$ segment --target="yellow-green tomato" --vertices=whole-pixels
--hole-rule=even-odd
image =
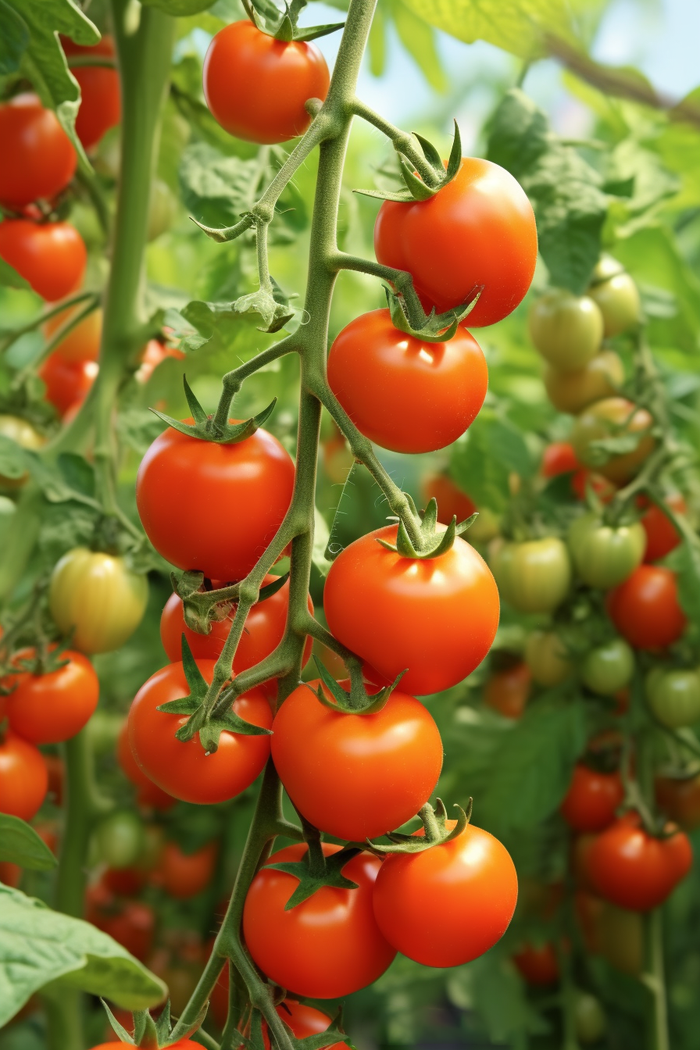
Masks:
[[[607,1028],[607,1021],[605,1013],[598,999],[591,994],[579,991],[576,995],[574,1010],[574,1019],[576,1036],[579,1042],[585,1045],[596,1043],[601,1039]]]
[[[624,269],[620,263],[608,256],[602,256],[594,272],[592,282],[587,294],[597,304],[603,319],[605,338],[614,336],[639,323],[641,315],[641,303],[638,289],[633,279]]]
[[[632,676],[634,668],[634,652],[623,638],[616,638],[589,651],[582,664],[581,671],[582,682],[593,692],[602,696],[613,696],[628,684]]]
[[[700,675],[697,671],[689,669],[665,670],[661,668],[656,668],[647,675],[645,685],[648,706],[658,721],[669,728],[679,728],[691,726],[700,721]]]
[[[36,451],[44,445],[46,439],[26,420],[18,416],[2,414],[0,418],[0,436],[10,439],[24,449]],[[14,490],[25,484],[29,476],[26,471],[15,476],[0,475],[0,487],[9,490]]]
[[[574,565],[579,578],[588,586],[605,590],[616,586],[624,581],[642,562],[646,546],[646,532],[639,522],[614,527],[604,524],[596,513],[590,512],[575,520],[569,528],[568,542]]]
[[[534,631],[527,639],[525,650],[525,659],[532,673],[533,680],[542,687],[551,688],[563,682],[572,674],[574,667],[559,636],[554,631]]]
[[[169,229],[174,221],[177,209],[177,202],[168,185],[162,179],[155,179],[151,187],[151,192],[149,204],[147,236],[148,241],[154,240]]]
[[[615,352],[610,350],[603,350],[594,357],[580,370],[565,372],[550,365],[545,369],[544,381],[548,396],[553,405],[558,411],[576,415],[589,405],[604,398],[614,396],[624,380],[624,368],[621,360]]]
[[[67,634],[73,629],[73,644],[76,649],[89,654],[112,651],[124,644],[139,624],[145,611],[148,595],[147,577],[135,573],[128,568],[123,558],[89,550],[82,547],[71,550],[60,559],[53,571],[50,582],[49,603],[51,614],[62,633]]]
[[[98,824],[94,832],[96,851],[101,859],[110,868],[120,869],[130,867],[138,861],[145,847],[146,839],[143,822],[136,813],[125,810],[117,810],[104,817]]]
[[[519,542],[506,542],[496,550],[491,567],[502,597],[517,611],[525,613],[541,613],[553,611],[567,595],[571,581],[571,564],[566,544],[558,537],[547,537],[541,539]]]
[[[529,316],[529,331],[533,344],[547,361],[561,371],[574,371],[582,368],[598,353],[603,336],[603,321],[601,313],[594,301],[588,296],[576,296],[562,289],[555,289],[548,292],[533,304]]]
[[[620,397],[609,397],[593,403],[576,418],[570,440],[579,461],[585,466],[589,467],[616,484],[623,484],[635,477],[655,446],[655,440],[648,431],[653,421],[651,415],[645,409],[637,407],[627,399]],[[637,441],[630,450],[611,454],[595,444],[601,440],[625,438],[629,436]]]

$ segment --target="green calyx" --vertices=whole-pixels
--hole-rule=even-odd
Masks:
[[[382,688],[375,694],[368,694],[361,680],[361,675],[351,675],[351,685],[349,691],[344,690],[319,660],[314,657],[318,672],[323,684],[316,690],[312,690],[322,704],[332,710],[355,715],[369,715],[381,711],[398,685],[401,679],[406,672],[402,671],[391,684]],[[333,701],[328,699],[323,687],[333,696]]]
[[[271,0],[242,0],[244,8],[250,20],[258,30],[283,42],[301,42],[313,40],[345,28],[343,22],[300,28],[297,23],[300,14],[307,5],[308,0],[293,0],[289,3],[285,0],[285,9],[282,13]]]
[[[362,851],[361,846],[349,846],[323,859],[323,864],[320,864],[321,850],[310,848],[300,861],[274,863],[267,867],[290,874],[299,880],[299,884],[290,897],[285,906],[287,912],[302,903],[324,886],[343,889],[355,889],[358,885],[342,875],[342,869],[351,859]]]
[[[420,546],[414,544],[403,521],[399,520],[397,538],[393,544],[383,539],[377,541],[388,550],[393,551],[406,558],[424,560],[437,558],[446,553],[451,549],[457,536],[461,536],[474,522],[478,516],[476,512],[459,524],[455,516],[444,531],[437,530],[437,501],[432,497],[427,507],[421,514],[422,519],[419,529],[421,540]]]
[[[171,1024],[170,1003],[169,998],[157,1019],[153,1018],[148,1010],[133,1011],[134,1030],[133,1036],[120,1024],[104,1000],[102,1002],[112,1028],[121,1041],[127,1045],[139,1047],[143,1050],[164,1050],[192,1034],[200,1028],[206,1015],[208,1003],[206,1003],[195,1020],[188,1026],[186,1031],[172,1038],[173,1029]]]
[[[276,404],[276,398],[259,414],[240,423],[232,424],[228,422],[220,423],[214,417],[207,414],[192,391],[184,375],[183,382],[186,397],[190,411],[195,422],[190,425],[151,408],[152,412],[168,426],[187,436],[220,444],[234,444],[245,440],[253,435],[258,428],[264,424],[271,414]]]
[[[425,342],[446,342],[453,338],[460,324],[474,308],[484,288],[475,286],[467,301],[459,306],[438,315],[434,307],[420,328],[416,328],[411,325],[404,297],[395,293],[386,285],[385,291],[393,325],[397,329]]]
[[[381,853],[417,853],[449,842],[461,835],[471,820],[473,800],[469,799],[466,811],[456,804],[452,807],[457,810],[457,819],[454,828],[449,828],[446,808],[442,800],[438,798],[434,809],[428,802],[419,813],[425,834],[422,836],[392,833],[385,836],[391,840],[391,845],[379,845],[371,843],[372,850]]]
[[[432,177],[421,178],[415,171],[415,165],[405,156],[400,142],[393,142],[399,158],[400,172],[405,184],[405,189],[394,193],[388,191],[357,189],[354,192],[379,199],[402,203],[409,203],[427,200],[434,196],[452,180],[460,169],[462,158],[462,150],[461,137],[458,126],[455,120],[453,142],[447,164],[443,165],[440,153],[430,141],[416,132],[412,136],[420,145],[424,158]]]
[[[183,600],[183,615],[187,627],[196,632],[205,635],[210,633],[212,623],[226,618],[238,596],[239,587],[238,583],[223,588],[204,590],[204,574],[197,571],[185,571],[179,577],[174,573],[170,573],[173,590]],[[258,603],[262,602],[271,597],[284,586],[289,577],[287,572],[260,589]]]

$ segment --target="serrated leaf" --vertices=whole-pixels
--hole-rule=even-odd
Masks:
[[[50,870],[56,866],[57,862],[56,858],[52,852],[31,826],[19,818],[9,814],[0,813],[0,861],[7,861],[32,870]]]

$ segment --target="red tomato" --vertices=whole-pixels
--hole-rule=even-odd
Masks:
[[[272,981],[305,997],[324,999],[343,997],[373,982],[387,969],[395,954],[395,949],[386,942],[375,922],[372,904],[372,891],[382,861],[364,851],[343,865],[342,873],[357,885],[356,889],[322,887],[308,899],[289,911],[284,909],[298,882],[295,876],[269,868],[270,864],[300,860],[308,850],[305,844],[295,844],[274,853],[253,879],[244,905],[243,930],[245,942],[253,960]],[[328,857],[342,847],[323,842],[323,852]]]
[[[7,712],[12,729],[25,739],[35,744],[58,743],[71,738],[86,725],[97,706],[99,695],[99,681],[90,661],[80,652],[66,650],[60,657],[68,661],[64,666],[50,673],[39,675],[22,672],[12,676],[15,687],[8,699]],[[25,649],[16,654],[15,660],[28,660],[36,657],[36,649]]]
[[[518,970],[528,983],[535,986],[545,986],[553,984],[559,980],[559,963],[555,948],[551,942],[546,942],[540,945],[525,944],[512,958]]]
[[[648,911],[663,903],[681,879],[686,875],[692,864],[692,849],[685,833],[679,830],[669,838],[659,839],[648,834],[636,813],[627,813],[599,835],[590,847],[587,859],[588,873],[594,889],[601,896],[619,906],[634,911]]]
[[[521,662],[511,667],[494,673],[488,680],[484,688],[484,700],[486,704],[498,711],[506,718],[516,719],[521,717],[530,695],[532,683],[532,672],[527,663]]]
[[[482,829],[469,824],[457,838],[415,854],[390,854],[384,861],[377,877],[373,898],[374,913],[378,926],[388,942],[404,955],[424,965],[439,967],[461,965],[482,955],[502,937],[509,924],[516,906],[518,890],[517,874],[511,857],[500,841]],[[433,901],[429,922],[425,920],[426,901]]]
[[[655,780],[655,792],[658,805],[671,819],[686,831],[693,830],[700,826],[700,773],[685,777],[657,776]]]
[[[480,555],[459,536],[450,551],[437,558],[422,560],[405,558],[383,547],[377,540],[395,541],[398,526],[390,525],[365,535],[348,546],[334,561],[325,584],[324,609],[331,633],[390,681],[408,667],[400,686],[415,695],[425,695],[451,687],[470,674],[486,655],[495,637],[499,615],[498,593],[493,576]]]
[[[120,88],[119,75],[116,68],[93,66],[80,66],[71,70],[81,89],[81,100],[76,121],[76,132],[83,146],[88,149],[97,143],[108,129],[119,123],[121,116]],[[67,56],[77,55],[86,56],[90,55],[111,57],[115,55],[114,43],[110,35],[105,35],[96,45],[82,46],[74,43],[70,39],[61,37],[62,48]]]
[[[63,759],[56,755],[45,754],[44,759],[48,773],[48,795],[57,806],[61,806],[63,801],[65,777],[65,768]]]
[[[129,742],[128,718],[123,723],[117,742],[117,759],[122,771],[129,781],[137,787],[138,791],[137,795],[139,804],[145,807],[151,807],[162,810],[170,808],[176,800],[147,777],[136,761]]]
[[[550,478],[577,470],[580,466],[572,445],[568,442],[553,442],[545,448],[542,459],[541,472],[545,478]]]
[[[656,561],[664,557],[679,545],[681,538],[674,525],[657,505],[651,504],[641,518],[641,523],[645,530],[647,539],[644,561],[648,563]],[[672,494],[665,499],[672,511],[681,516],[687,514],[687,508],[684,498],[679,494]]]
[[[383,708],[374,714],[348,714],[325,707],[313,692],[322,683],[316,679],[297,687],[284,702],[273,721],[272,757],[283,784],[296,808],[317,828],[344,840],[362,842],[394,830],[414,816],[430,797],[441,771],[443,752],[440,734],[432,717],[424,706],[412,696],[395,690]],[[303,761],[304,754],[313,754],[313,762]],[[332,702],[331,693],[323,686],[324,695]]]
[[[20,866],[8,861],[0,861],[0,883],[13,888],[18,888],[20,884],[22,875],[22,870]]]
[[[218,851],[218,841],[213,841],[191,853],[185,853],[176,842],[170,841],[165,843],[158,864],[151,877],[151,881],[160,886],[168,894],[176,899],[183,900],[196,896],[208,886],[212,877]]]
[[[426,503],[432,498],[436,499],[438,507],[438,519],[442,524],[449,525],[454,516],[459,523],[470,517],[478,509],[472,501],[447,475],[442,474],[430,475],[423,484],[424,496]]]
[[[66,222],[37,223],[24,219],[5,219],[0,225],[0,256],[18,272],[42,298],[48,301],[56,301],[76,290],[82,282],[87,260],[87,251],[81,236],[75,228]]]
[[[99,355],[102,326],[102,313],[101,309],[95,309],[74,328],[69,333],[56,347],[54,354],[60,356],[64,361],[74,363],[90,361],[96,361]],[[66,322],[82,309],[80,305],[69,310],[64,311],[48,319],[42,326],[42,331],[48,341]]]
[[[272,652],[282,640],[286,624],[289,596],[289,580],[275,594],[253,606],[247,618],[244,632],[238,646],[234,662],[234,673],[238,674],[258,663]],[[193,631],[186,626],[182,610],[182,601],[176,593],[170,596],[161,616],[160,631],[162,644],[170,661],[177,662],[182,656],[181,641],[183,632],[196,659],[217,659],[227,639],[236,607],[232,605],[230,613],[225,619],[212,622],[210,634],[206,635]],[[309,638],[305,644],[304,665],[308,661],[313,641]],[[269,575],[265,577],[264,586],[270,583],[279,577]],[[314,612],[313,602],[309,596],[308,605],[310,613]]]
[[[99,367],[96,361],[67,361],[55,350],[43,363],[38,370],[39,375],[46,385],[46,398],[56,409],[61,416],[65,416],[74,406],[79,406],[87,395],[98,373]]]
[[[466,320],[470,328],[493,324],[509,314],[524,297],[532,281],[537,255],[537,235],[534,214],[527,196],[513,176],[498,165],[479,158],[463,158],[460,171],[450,183],[429,200],[406,203],[384,201],[377,217],[374,236],[376,258],[383,264],[411,272],[418,290],[441,311],[460,305],[479,287],[483,288],[481,297]]]
[[[292,459],[276,438],[261,427],[250,437],[238,443],[225,445],[199,440],[169,428],[154,441],[144,456],[137,475],[136,496],[139,514],[148,537],[161,555],[179,568],[201,570],[206,577],[224,581],[242,579],[251,570],[282,522],[291,501],[295,473]],[[216,508],[216,513],[203,514],[201,507]]]
[[[401,453],[423,453],[437,450],[454,442],[472,423],[482,406],[488,386],[488,370],[483,353],[471,334],[461,327],[448,342],[427,342],[394,328],[389,309],[382,309],[360,315],[342,330],[331,347],[328,362],[328,381],[339,402],[362,433],[377,445]]]
[[[128,897],[138,895],[147,883],[147,873],[134,867],[126,868],[109,868],[104,871],[101,877],[101,883],[115,894]]]
[[[597,497],[604,503],[608,503],[617,490],[616,486],[609,480],[601,475],[582,466],[573,475],[571,481],[571,488],[575,496],[580,500],[586,499],[589,487]]]
[[[68,185],[76,169],[77,161],[75,150],[53,111],[44,108],[35,94],[23,92],[0,105],[0,140],[3,144],[4,161],[0,168],[0,202],[8,208],[18,210],[38,199],[51,200]]]
[[[185,358],[185,353],[176,347],[171,347],[156,339],[150,339],[147,344],[141,356],[141,364],[135,374],[135,378],[138,382],[146,384],[155,370],[162,362],[169,358],[180,360]]]
[[[48,786],[48,772],[42,754],[35,745],[25,740],[10,729],[3,732],[0,728],[0,812],[16,816],[26,821],[31,820],[40,808],[46,795]]]
[[[686,627],[686,617],[678,602],[677,583],[675,574],[664,566],[640,565],[621,585],[609,592],[607,600],[608,614],[619,632],[632,646],[641,649],[655,649],[671,645],[681,637]]]
[[[261,772],[270,753],[269,736],[237,734],[226,731],[221,734],[218,751],[206,755],[197,735],[187,743],[176,740],[175,733],[187,720],[187,716],[157,711],[159,705],[188,695],[189,690],[181,663],[172,663],[156,672],[137,693],[129,713],[129,739],[134,756],[142,771],[161,788],[176,798],[193,803],[207,804],[229,800],[248,788]],[[253,689],[236,700],[233,706],[235,712],[247,722],[269,729],[272,722],[272,712],[264,693],[259,689]],[[203,660],[197,664],[208,683],[212,681],[215,661]]]
[[[155,932],[156,918],[153,908],[143,902],[131,900],[118,901],[106,887],[99,883],[89,887],[86,896],[86,919],[103,932],[109,935],[136,958],[143,962],[148,958],[152,949]]]
[[[208,107],[219,124],[231,134],[246,140],[266,144],[281,143],[304,133],[312,121],[305,108],[306,101],[312,98],[325,99],[329,84],[329,73],[324,57],[312,42],[284,42],[258,30],[249,20],[231,23],[214,35],[205,58],[203,72],[203,90]]]
[[[614,821],[617,808],[622,803],[624,796],[624,789],[619,772],[606,773],[595,770],[579,762],[574,768],[571,784],[560,808],[562,815],[571,828],[579,832],[588,832],[601,831]]]

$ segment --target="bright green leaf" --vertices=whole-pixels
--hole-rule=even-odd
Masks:
[[[31,870],[49,870],[56,866],[57,861],[53,853],[30,825],[16,816],[0,813],[0,860],[10,862]]]

